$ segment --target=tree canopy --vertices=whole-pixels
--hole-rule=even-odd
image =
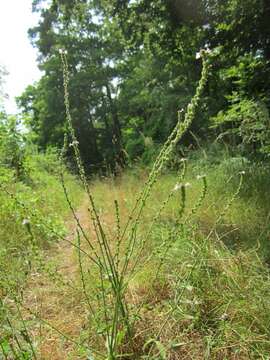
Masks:
[[[36,27],[29,30],[30,38],[39,51],[39,65],[45,74],[38,83],[29,86],[17,100],[27,119],[27,126],[34,132],[37,144],[43,149],[51,145],[61,146],[65,127],[65,117],[59,49],[67,50],[70,73],[70,99],[73,119],[83,160],[90,171],[109,167],[115,171],[116,164],[123,166],[125,162],[141,157],[148,161],[155,150],[167,137],[177,121],[177,111],[186,107],[194,92],[201,72],[201,60],[195,57],[202,47],[211,52],[211,76],[201,104],[201,109],[191,128],[192,134],[204,140],[222,139],[250,156],[268,156],[270,147],[269,126],[270,89],[269,85],[270,61],[270,3],[266,0],[168,0],[164,1],[158,0],[54,0],[50,2],[34,0],[32,10],[40,13],[40,20]],[[193,137],[187,134],[183,142],[192,141]]]

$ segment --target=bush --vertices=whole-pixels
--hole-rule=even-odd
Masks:
[[[227,110],[219,112],[217,116],[212,119],[214,123],[214,127],[219,127],[222,129],[218,138],[223,138],[237,146],[240,151],[245,154],[262,154],[268,156],[270,153],[270,121],[268,108],[266,106],[262,101],[250,99],[241,99],[235,94],[229,98],[231,103]]]

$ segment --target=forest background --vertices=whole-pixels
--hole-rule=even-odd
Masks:
[[[33,11],[40,13],[40,23],[28,32],[33,44],[39,51],[39,66],[44,75],[36,84],[29,85],[17,101],[22,111],[22,121],[28,132],[27,138],[41,150],[62,146],[65,126],[65,112],[62,87],[62,73],[59,54],[60,49],[67,51],[70,70],[70,96],[72,115],[84,164],[90,173],[107,169],[114,171],[116,164],[122,166],[141,158],[146,164],[150,162],[177,122],[177,111],[186,109],[198,82],[201,70],[201,60],[195,56],[204,48],[211,52],[211,75],[201,103],[201,107],[181,146],[197,146],[197,138],[203,142],[222,141],[229,145],[230,150],[247,157],[267,158],[269,151],[269,60],[270,52],[268,19],[270,7],[267,1],[259,0],[237,1],[181,1],[53,1],[49,3],[42,1],[33,1]],[[7,115],[2,111],[2,128]]]

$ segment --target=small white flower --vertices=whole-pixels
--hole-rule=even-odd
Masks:
[[[206,175],[204,174],[200,175],[197,175],[196,179],[197,177],[197,180],[199,180],[206,177]]]
[[[60,49],[58,50],[60,54],[65,54],[66,55],[67,54],[67,50],[63,49]]]
[[[202,26],[204,30],[207,30],[211,28],[210,24],[206,24]]]
[[[206,52],[204,53],[211,54],[212,51],[211,50],[208,44],[207,44],[204,50]]]
[[[187,187],[191,186],[191,184],[187,182],[187,183],[182,184],[184,183],[177,183],[173,189],[173,191],[177,191],[184,187],[186,188]]]
[[[73,141],[73,142],[69,144],[70,147],[74,146],[79,144],[80,143],[76,140]]]
[[[173,191],[178,191],[180,188],[181,190],[182,184],[176,184],[173,189]]]
[[[30,220],[28,219],[23,219],[22,224],[22,225],[26,225],[30,224]]]
[[[182,158],[181,157],[180,162],[184,162],[187,161],[187,158]]]
[[[227,313],[225,313],[221,315],[219,319],[224,321],[227,320],[228,320],[229,316]]]
[[[244,175],[245,173],[245,171],[240,171],[239,173],[240,175]]]
[[[196,60],[201,58],[204,54],[211,54],[212,52],[208,44],[206,44],[204,49],[202,49],[198,52],[196,54]]]

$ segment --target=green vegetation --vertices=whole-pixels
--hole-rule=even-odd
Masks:
[[[184,226],[177,229],[180,189],[174,192],[164,211],[152,229],[144,254],[147,259],[150,254],[152,259],[145,263],[145,257],[141,256],[139,269],[130,284],[128,298],[132,311],[140,311],[136,323],[133,343],[136,348],[129,347],[130,352],[135,351],[133,358],[174,359],[199,359],[203,358],[216,359],[224,358],[233,359],[267,359],[269,351],[268,335],[269,317],[267,316],[269,303],[269,270],[259,254],[266,256],[269,252],[267,242],[269,230],[265,214],[269,212],[269,205],[259,200],[261,190],[260,185],[253,187],[253,193],[246,198],[249,181],[248,176],[253,167],[245,166],[246,172],[241,190],[222,218],[218,220],[233,196],[239,183],[239,169],[244,168],[239,165],[228,164],[228,159],[220,152],[214,156],[221,163],[213,165],[207,152],[207,159],[202,158],[201,154],[196,154],[196,160],[188,159],[187,179],[192,186],[187,187],[186,204],[183,220],[189,215],[203,189],[202,179],[197,179],[198,174],[207,173],[207,195],[193,218],[189,216]],[[108,180],[95,182],[92,188],[106,223],[112,215],[114,197],[122,206],[122,214],[126,214],[128,209],[135,200],[134,190],[145,181],[146,172],[137,169],[123,175],[120,181]],[[161,176],[153,191],[139,228],[139,236],[143,238],[148,233],[153,218],[157,214],[162,203],[174,187],[177,180],[177,173],[171,173]],[[172,241],[168,252],[164,255],[168,241]],[[163,265],[156,275],[161,259]],[[198,165],[200,159],[204,165]],[[173,240],[170,236],[173,228]],[[96,337],[92,334],[91,340]]]
[[[16,308],[22,299],[29,275],[42,268],[52,274],[56,270],[44,259],[43,250],[48,249],[56,240],[65,236],[64,221],[68,214],[68,208],[59,177],[60,167],[56,152],[51,150],[45,154],[39,153],[35,148],[23,143],[22,134],[17,130],[13,117],[1,121],[0,135],[1,139],[0,158],[1,162],[0,171],[0,312],[1,334],[1,347],[3,354],[13,359],[30,359],[29,344],[30,340],[22,322],[20,310]],[[72,198],[77,205],[82,197],[81,189],[75,178],[65,171],[67,186],[72,194]],[[11,345],[16,339],[15,350]]]
[[[70,100],[74,125],[82,158],[88,172],[106,172],[107,168],[116,173],[118,167],[142,157],[144,161],[150,163],[177,123],[177,111],[186,108],[196,89],[201,71],[200,48],[211,52],[211,65],[208,84],[202,95],[202,106],[191,126],[191,130],[197,137],[211,142],[218,138],[237,148],[239,154],[249,158],[254,155],[266,158],[269,152],[269,56],[270,52],[268,19],[270,15],[270,8],[267,0],[218,0],[167,1],[156,0],[124,1],[120,0],[54,1],[50,4],[40,0],[35,0],[32,9],[41,15],[39,24],[28,31],[32,41],[39,51],[39,63],[44,75],[39,82],[27,88],[18,101],[26,119],[25,123],[34,132],[36,144],[43,149],[52,144],[62,146],[65,129],[65,110],[62,91],[62,76],[59,49],[67,50],[70,72]],[[181,142],[187,145],[195,142],[188,132]]]
[[[55,0],[51,2],[34,0],[32,10],[40,13],[40,23],[28,32],[40,54],[39,62],[44,74],[40,81],[27,87],[17,100],[21,110],[20,118],[7,115],[2,105],[4,69],[0,71],[0,359],[89,359],[93,360],[140,359],[156,360],[197,359],[269,359],[270,299],[270,246],[269,151],[270,147],[269,26],[270,5],[265,0],[193,1],[152,1],[87,0],[77,1]]]

